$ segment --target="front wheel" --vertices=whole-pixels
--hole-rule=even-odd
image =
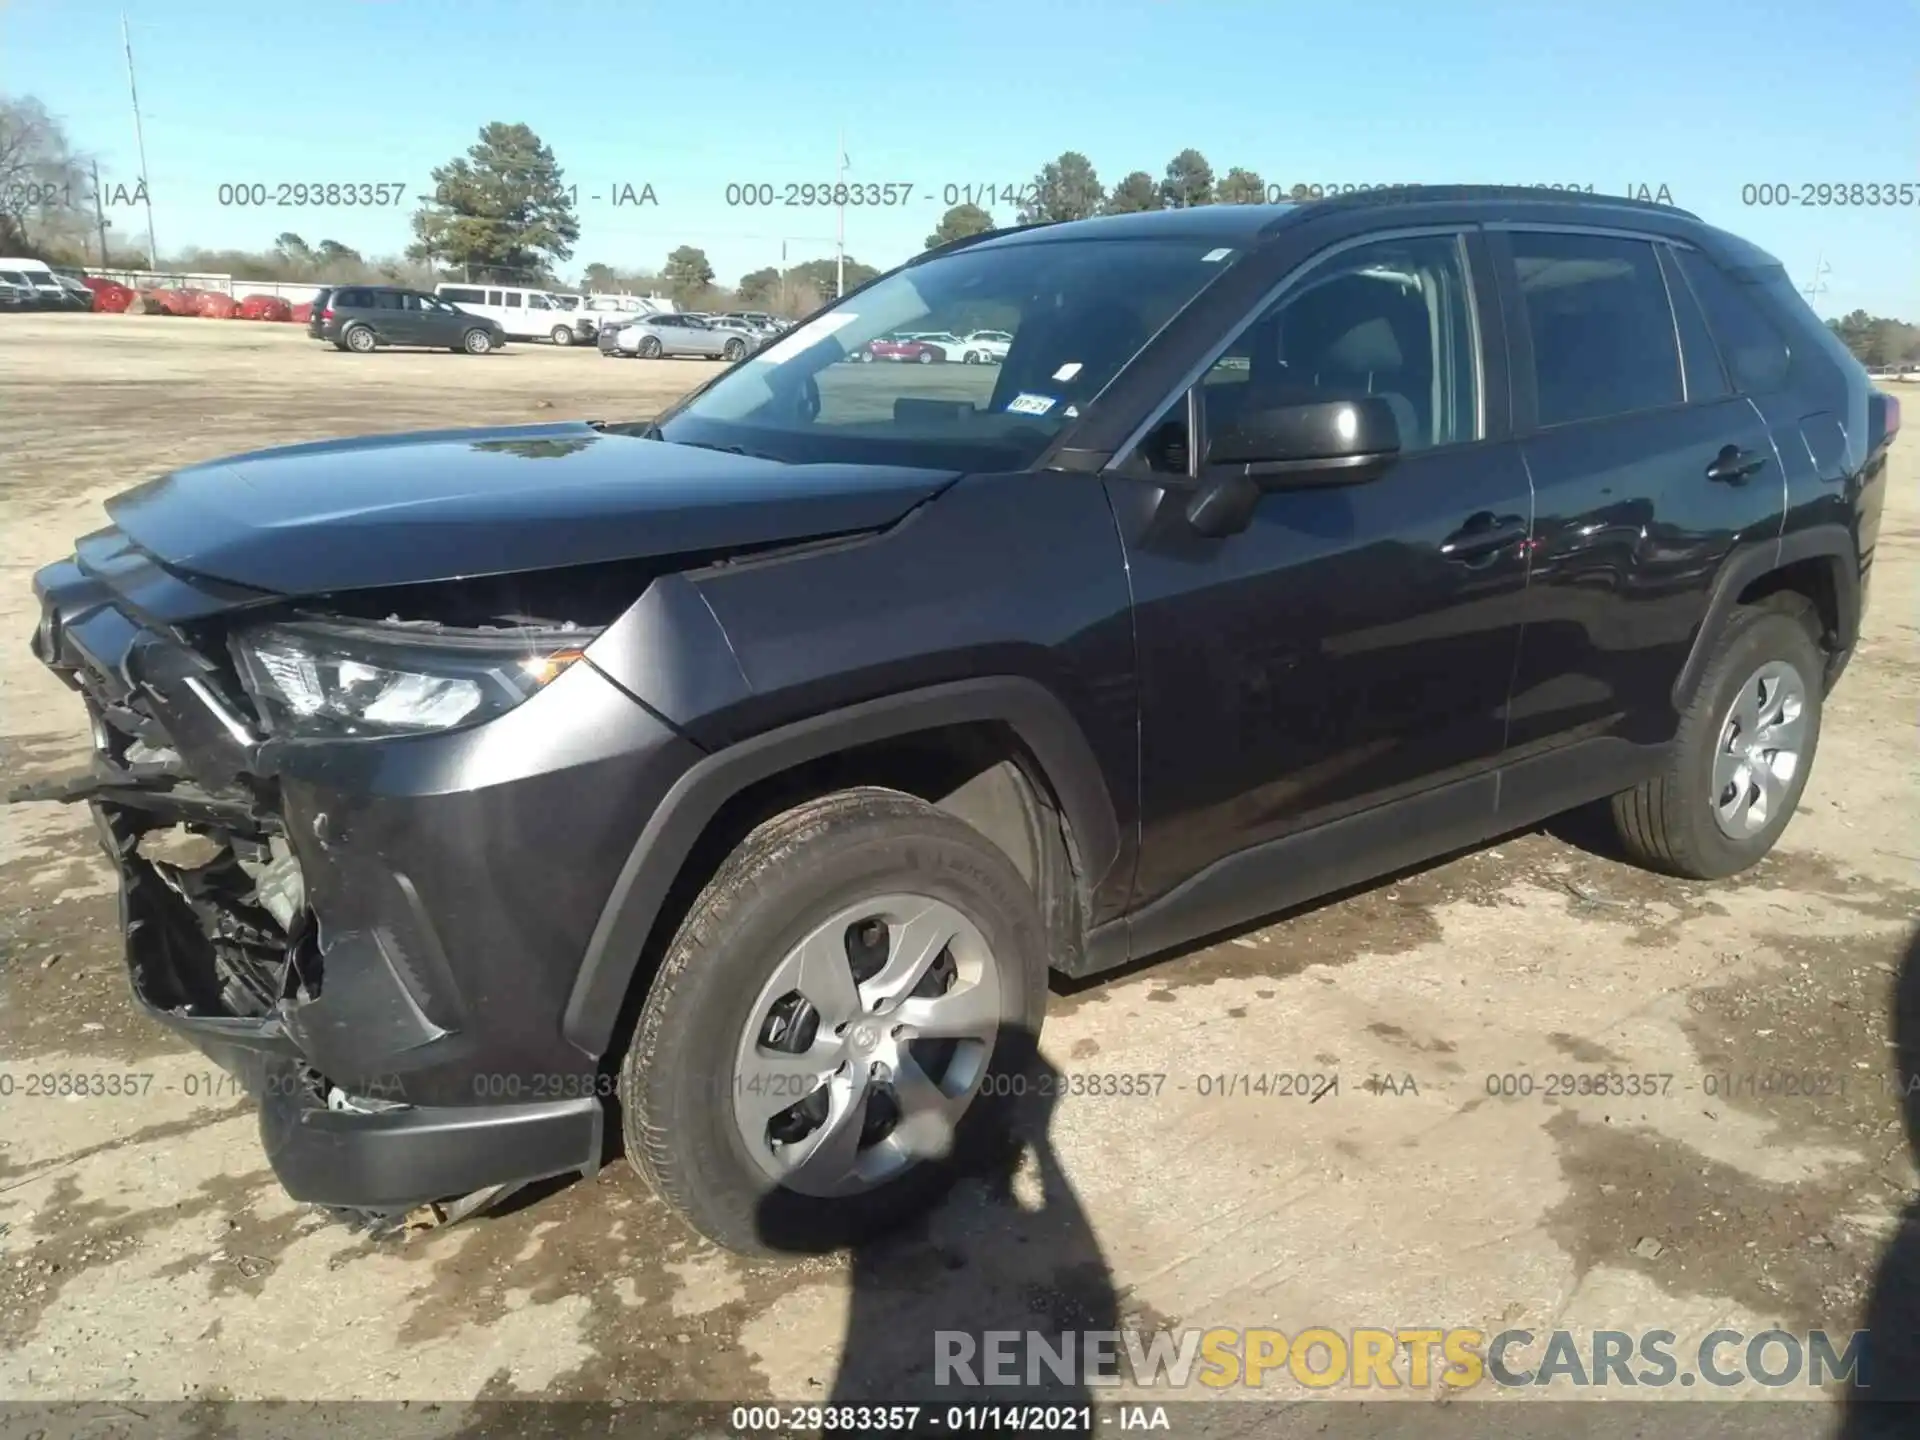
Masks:
[[[726,859],[690,907],[650,988],[619,1076],[626,1153],[656,1191],[704,1236],[737,1252],[767,1254],[855,1242],[920,1211],[1005,1127],[1008,1105],[1032,1056],[1046,1001],[1046,945],[1034,895],[1002,851],[961,820],[899,791],[860,787],[812,800],[760,824]]]
[[[486,330],[475,327],[464,333],[463,340],[463,348],[467,353],[475,355],[485,355],[494,348],[492,338]]]
[[[1664,771],[1610,801],[1616,830],[1631,856],[1649,867],[1689,878],[1718,879],[1750,868],[1771,850],[1790,819],[1807,782],[1819,738],[1825,670],[1816,612],[1801,596],[1783,596],[1774,603],[1736,610],[1683,716]]]
[[[555,326],[551,333],[552,342],[557,346],[565,347],[574,344],[574,335],[571,329],[565,326]]]

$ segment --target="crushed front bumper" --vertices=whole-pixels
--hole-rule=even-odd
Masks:
[[[575,665],[539,695],[487,725],[460,732],[375,742],[298,743],[262,736],[223,651],[227,612],[272,600],[168,573],[110,529],[80,541],[75,559],[46,567],[34,579],[43,610],[33,650],[87,701],[97,755],[88,773],[30,788],[18,798],[88,803],[116,874],[129,977],[136,1004],[239,1078],[258,1102],[265,1153],[289,1195],[325,1205],[387,1211],[599,1166],[610,1075],[562,1036],[563,1013],[595,920],[645,813],[697,752],[589,665]],[[181,826],[210,857],[190,865],[156,852],[148,837]]]

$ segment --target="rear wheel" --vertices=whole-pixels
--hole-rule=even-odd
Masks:
[[[922,349],[917,356],[917,362],[924,365],[933,363],[942,358],[938,352],[930,349]]]
[[[1032,1056],[1046,1001],[1046,949],[1035,897],[1002,851],[959,819],[900,792],[863,787],[822,797],[764,822],[735,849],[698,897],[673,940],[645,1002],[619,1078],[627,1154],[653,1187],[703,1235],[736,1251],[767,1253],[854,1241],[922,1210],[1005,1123],[1007,1097]]]
[[[574,335],[571,329],[563,325],[556,325],[551,333],[552,342],[557,346],[571,346],[574,342]]]
[[[345,348],[355,353],[362,354],[372,353],[376,347],[376,337],[370,328],[364,325],[355,325],[348,328],[343,337]]]
[[[1702,879],[1725,877],[1751,867],[1769,852],[1788,823],[1807,782],[1819,738],[1825,668],[1816,613],[1804,597],[1788,595],[1765,605],[1736,610],[1681,722],[1665,771],[1611,800],[1612,818],[1624,846],[1637,861],[1668,873]]]
[[[463,337],[463,348],[468,354],[481,355],[489,353],[494,347],[492,337],[486,330],[476,327],[466,331]]]
[[[729,362],[738,362],[746,352],[746,345],[744,341],[737,339],[730,339],[723,346],[722,357]]]
[[[643,358],[653,359],[661,357],[663,351],[662,342],[655,336],[647,336],[642,338],[637,353]]]

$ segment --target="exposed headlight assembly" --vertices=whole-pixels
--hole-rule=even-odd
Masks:
[[[270,732],[290,737],[339,738],[445,731],[489,721],[530,697],[578,659],[597,631],[580,627],[477,630],[303,620],[262,626],[235,634],[230,644],[241,675]]]

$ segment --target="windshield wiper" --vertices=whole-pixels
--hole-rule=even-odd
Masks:
[[[713,443],[687,440],[689,441],[667,442],[680,444],[780,463],[786,463],[781,457],[764,452],[755,451],[739,445]],[[663,438],[655,427],[652,432],[653,438]]]

